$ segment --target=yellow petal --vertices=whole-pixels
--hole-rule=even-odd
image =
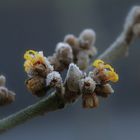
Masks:
[[[114,69],[111,65],[107,64],[103,67],[105,68],[110,70],[110,71],[114,72]]]
[[[119,79],[119,77],[117,73],[115,72],[109,71],[108,74],[108,79],[113,82],[117,82]]]
[[[103,61],[99,59],[98,59],[94,61],[92,65],[97,68],[99,67],[99,64],[104,64],[104,61]]]
[[[27,60],[34,58],[32,57],[34,56],[38,53],[37,52],[33,50],[28,50],[24,55],[24,59]]]

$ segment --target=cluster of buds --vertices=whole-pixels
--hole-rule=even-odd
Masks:
[[[108,97],[111,93],[115,92],[114,91],[109,83],[110,81],[113,82],[117,82],[119,78],[117,73],[114,70],[111,65],[107,64],[106,64],[101,60],[95,60],[95,63],[94,61],[93,66],[96,68],[93,70],[94,71],[89,73],[89,76],[83,79],[80,84],[80,88],[82,93],[83,105],[84,108],[92,108],[97,107],[99,103],[98,98],[97,96],[106,97]]]
[[[6,78],[2,75],[0,77],[0,106],[8,105],[9,104],[15,101],[15,93],[9,90],[5,87],[6,82]]]
[[[64,42],[69,44],[71,46],[73,53],[74,58],[73,59],[74,63],[76,63],[78,67],[82,70],[84,70],[89,66],[90,58],[96,55],[97,54],[97,50],[94,45],[96,40],[96,36],[95,32],[91,29],[86,29],[80,33],[79,37],[74,36],[73,34],[69,34],[65,36],[64,41]]]
[[[48,88],[53,87],[59,87],[61,85],[62,81],[60,74],[57,72],[55,72],[53,67],[48,60],[44,55],[43,52],[39,52],[32,50],[28,50],[24,55],[25,62],[24,65],[25,70],[29,78],[30,79],[26,80],[26,84],[27,88],[32,94],[37,96],[40,97],[44,96],[46,93]]]
[[[82,93],[83,108],[93,108],[98,106],[99,104],[98,96],[107,97],[114,91],[109,83],[118,81],[118,74],[114,70],[111,65],[107,64],[101,60],[95,60],[93,64],[94,70],[89,72],[88,76],[81,70],[85,70],[89,66],[89,62],[90,58],[96,55],[97,51],[94,45],[95,44],[96,36],[94,31],[90,29],[86,29],[80,33],[79,37],[75,37],[74,35],[69,35],[65,36],[64,41],[57,44],[54,54],[52,56],[46,57],[44,56],[43,52],[39,52],[32,50],[27,51],[24,56],[25,62],[24,64],[25,70],[29,78],[26,82],[27,89],[34,95],[41,97],[45,95],[48,89],[52,88],[56,89],[56,93],[60,93],[66,103],[74,102]],[[63,83],[61,76],[58,71],[62,71],[68,68],[68,69],[64,84]]]

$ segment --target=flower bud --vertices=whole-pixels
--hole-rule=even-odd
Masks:
[[[97,94],[92,93],[94,94],[83,94],[82,96],[82,100],[83,108],[94,108],[98,106],[99,105],[99,101],[97,96],[95,95]]]
[[[2,106],[10,104],[15,101],[15,93],[9,90],[5,87],[0,87],[0,106]]]
[[[93,81],[93,79],[89,77],[85,77],[87,78],[82,79],[79,83],[81,93],[84,94],[92,94],[94,92],[96,85],[95,81]]]
[[[86,30],[82,31],[80,35],[79,34],[80,47],[84,49],[88,49],[95,44],[96,38],[96,36],[95,31],[94,31],[91,29],[84,29]]]
[[[65,36],[64,41],[65,42],[69,44],[72,48],[74,56],[76,56],[79,50],[79,44],[78,40],[74,35],[70,34],[69,34]]]
[[[46,82],[47,86],[54,87],[61,87],[62,81],[62,79],[59,73],[55,71],[52,72],[47,75],[47,77]]]
[[[40,97],[44,96],[46,93],[46,83],[45,78],[39,76],[35,76],[31,78],[26,81],[26,84],[27,88],[32,94],[37,96]]]
[[[69,66],[69,67],[66,78],[66,83],[68,87],[69,90],[73,91],[77,91],[78,93],[79,89],[79,81],[82,77],[83,73],[82,75],[82,71],[74,64],[72,62]]]
[[[51,65],[55,66],[54,67],[54,70],[58,71],[62,71],[69,66],[69,65],[73,60],[73,56],[72,49],[69,44],[65,43],[58,43],[54,54],[53,55],[53,56],[48,57],[49,62],[50,60]]]
[[[78,41],[76,37],[74,36],[75,35],[69,34],[65,36],[64,41],[65,42],[69,44],[70,46],[75,47],[78,45]]]
[[[96,96],[97,95],[103,97],[107,97],[111,94],[115,92],[114,91],[110,84],[106,84],[104,85],[97,85],[95,89]]]
[[[58,43],[56,49],[57,58],[61,64],[66,65],[64,66],[68,66],[73,60],[73,57],[72,50],[69,44],[65,43]]]
[[[81,79],[82,77],[83,79],[83,75],[79,68],[74,64],[73,63],[69,65],[69,67],[65,81],[65,88],[66,92],[64,96],[64,97],[68,102],[72,102],[75,101],[75,100],[80,94],[79,82]]]

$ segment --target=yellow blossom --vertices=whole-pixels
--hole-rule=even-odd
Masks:
[[[98,59],[93,62],[93,66],[97,68],[98,70],[103,72],[105,74],[108,81],[117,82],[119,80],[119,76],[118,75],[114,70],[114,69],[111,65],[107,64],[105,64],[105,62],[99,59]]]
[[[46,62],[46,57],[44,57],[43,52],[38,52],[33,50],[29,50],[24,54],[25,64],[24,62],[24,67],[26,72],[29,72],[33,67],[34,66],[37,64],[45,64]]]

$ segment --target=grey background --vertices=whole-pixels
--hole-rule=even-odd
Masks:
[[[24,84],[24,80],[27,78],[23,68],[23,53],[28,49],[43,50],[46,56],[52,54],[57,43],[63,40],[64,35],[68,33],[73,33],[77,36],[84,28],[93,28],[97,34],[97,38],[96,45],[100,53],[104,51],[116,38],[119,34],[121,32],[126,15],[132,6],[140,4],[140,0],[62,0],[19,0],[0,0],[0,72],[6,75],[7,79],[7,85],[9,89],[13,89],[17,94],[15,102],[9,106],[0,108],[0,119],[23,108],[31,104],[35,103],[38,99],[34,97],[29,93],[27,91]],[[114,84],[115,94],[111,95],[108,99],[100,99],[100,104],[99,108],[91,110],[85,110],[81,108],[81,100],[63,110],[51,113],[43,117],[36,118],[0,136],[0,140],[23,140],[27,139],[40,140],[105,140],[140,140],[140,95],[139,91],[140,69],[139,59],[140,51],[140,40],[138,39],[131,45],[133,46],[130,50],[130,54],[128,58],[122,59],[114,63],[116,69],[120,76],[120,81],[116,84]]]

